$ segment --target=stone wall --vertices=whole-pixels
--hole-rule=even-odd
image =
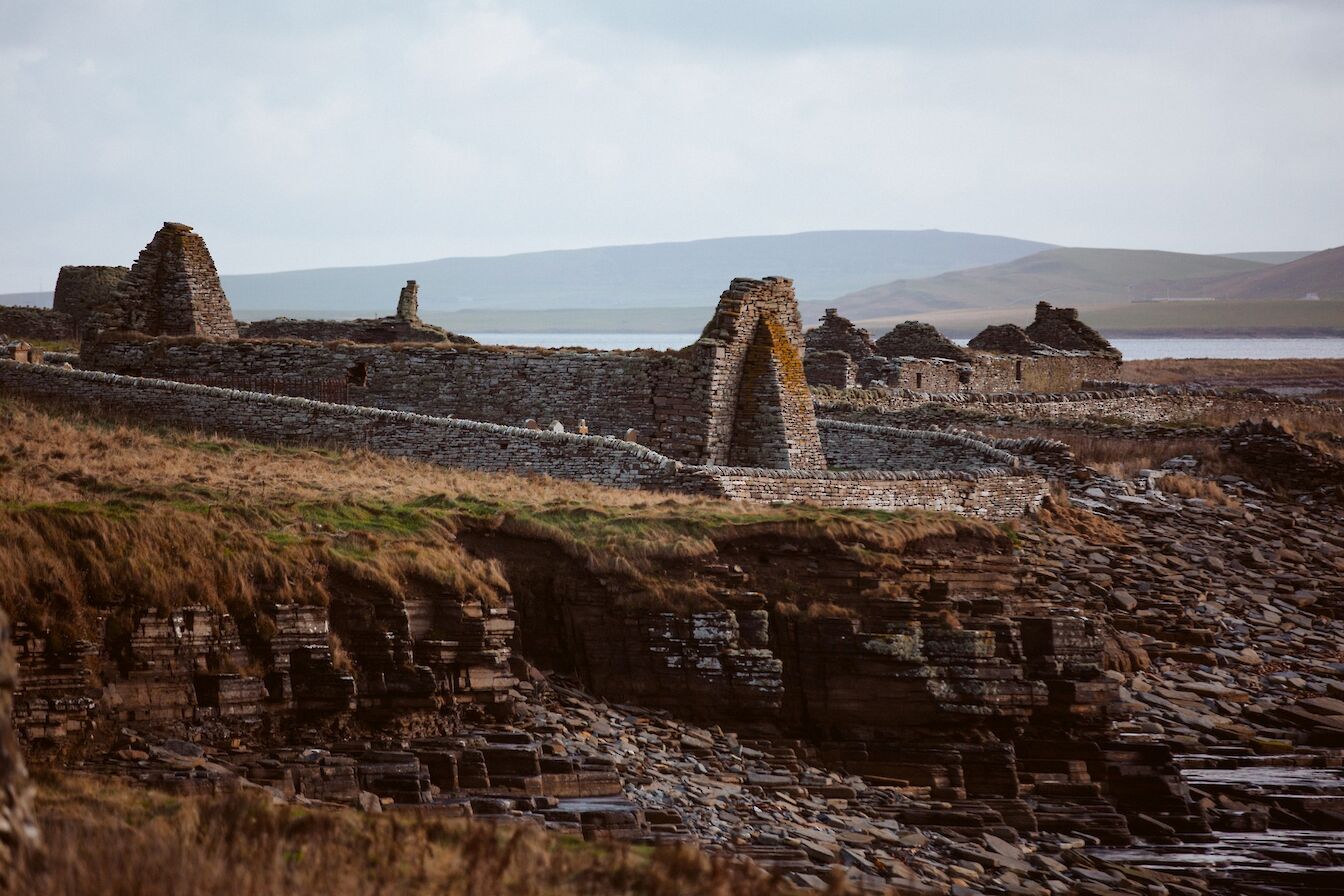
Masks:
[[[238,324],[240,337],[247,339],[271,339],[328,342],[346,341],[363,344],[427,343],[475,344],[475,340],[455,334],[438,327],[396,317],[338,320],[300,319],[282,317]]]
[[[239,335],[243,338],[297,340],[317,342],[345,341],[364,344],[422,343],[445,343],[476,344],[476,340],[421,322],[418,315],[418,284],[410,279],[400,293],[395,316],[363,319],[337,320],[277,318],[239,324]]]
[[[141,252],[130,270],[108,299],[89,315],[86,330],[128,330],[155,335],[198,335],[236,339],[238,332],[228,301],[223,291],[212,257],[201,236],[184,224],[166,222]]]
[[[336,444],[451,466],[494,472],[529,472],[619,487],[662,489],[756,501],[810,501],[831,506],[944,509],[998,519],[1020,515],[1041,503],[1047,485],[1038,477],[986,467],[951,472],[870,470],[855,471],[793,470],[682,464],[642,446],[610,437],[560,433],[231,390],[182,383],[3,361],[0,365],[0,392],[42,400],[57,400],[145,421],[215,431],[257,440]]]
[[[818,423],[828,460],[833,469],[907,471],[992,472],[1013,469],[1017,459],[1007,452],[994,449],[984,442],[961,433],[903,429],[823,419]]]
[[[470,348],[463,346],[380,346],[256,340],[154,339],[115,331],[83,342],[80,365],[88,369],[190,382],[246,381],[251,378],[349,380],[352,404],[518,426],[531,418],[546,426],[556,419],[571,431],[583,420],[591,433],[620,437],[634,428],[641,441],[663,454],[682,462],[818,469],[825,468],[801,359],[801,328],[791,281],[779,278],[733,280],[699,341],[677,352],[568,351]]]
[[[852,388],[857,385],[858,367],[848,353],[840,350],[809,351],[805,357],[804,368],[809,385],[824,386],[841,389]]]
[[[51,309],[25,306],[0,306],[0,336],[16,338],[56,341],[71,339],[75,332],[75,322],[68,314]]]
[[[1267,413],[1277,399],[1258,400],[1245,396],[1220,395],[1214,390],[1191,390],[1148,388],[1126,388],[1068,393],[984,393],[968,392],[948,394],[916,393],[908,390],[856,389],[844,393],[826,392],[817,396],[818,413],[824,417],[838,410],[906,411],[927,404],[945,404],[1002,418],[1029,420],[1076,420],[1110,418],[1136,423],[1149,423],[1183,421],[1219,407],[1247,413]],[[1265,410],[1247,409],[1249,403]]]
[[[94,310],[110,301],[129,272],[129,268],[121,266],[66,265],[60,269],[56,282],[53,300],[53,309],[70,316],[76,327],[80,327]]]
[[[97,341],[83,343],[81,365],[89,369],[180,381],[243,380],[250,377],[348,380],[351,404],[442,417],[452,417],[518,427],[532,418],[547,426],[556,419],[573,432],[582,418],[594,435],[622,436],[632,427],[653,447],[661,448],[654,393],[661,383],[690,373],[685,360],[670,353],[482,349],[465,346],[380,346],[283,341],[149,340],[121,334],[106,334]]]
[[[36,854],[40,843],[33,806],[34,794],[11,720],[18,670],[8,619],[0,609],[0,890],[8,892],[18,867]]]
[[[806,354],[836,351],[844,352],[857,364],[877,353],[869,333],[838,314],[837,309],[827,308],[819,324],[805,334]]]

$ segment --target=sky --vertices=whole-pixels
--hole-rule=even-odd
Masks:
[[[50,289],[61,264],[129,264],[165,219],[190,223],[205,237],[222,272],[239,273],[724,236],[855,228],[964,230],[1079,245],[1203,252],[1319,249],[1344,243],[1344,6],[1334,0],[993,0],[769,2],[623,0],[364,4],[331,0],[189,2],[0,0],[0,293]]]

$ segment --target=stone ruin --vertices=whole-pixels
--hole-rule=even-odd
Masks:
[[[61,267],[56,282],[53,298],[53,309],[70,317],[76,330],[83,327],[84,323],[97,308],[111,301],[118,289],[131,271],[124,266],[66,265]]]
[[[1034,322],[1026,328],[1025,333],[1028,337],[1053,349],[1088,352],[1101,356],[1119,360],[1121,353],[1094,329],[1081,321],[1076,308],[1056,308],[1045,302],[1039,302],[1036,307]]]
[[[1113,379],[1121,354],[1093,329],[1080,321],[1076,309],[1057,309],[1045,303],[1038,304],[1035,322],[1027,330],[1012,324],[987,327],[964,348],[952,342],[930,324],[905,320],[872,344],[865,341],[867,334],[829,308],[820,326],[809,332],[805,362],[809,385],[841,389],[876,386],[929,394],[1025,392],[1048,393],[1078,392],[1085,382]]]
[[[165,222],[111,295],[87,316],[86,330],[128,330],[153,335],[237,338],[238,330],[212,258],[203,238],[185,224]]]
[[[703,452],[706,463],[749,467],[825,470],[826,464],[802,361],[803,345],[801,319],[791,279],[770,277],[760,280],[736,277],[725,292],[696,346],[708,362],[708,423]]]
[[[877,351],[888,358],[946,359],[963,362],[971,361],[971,354],[945,337],[932,325],[917,321],[906,321],[895,326],[876,342]]]
[[[419,323],[418,306],[418,283],[414,280],[408,280],[406,286],[400,291],[396,315],[397,319],[415,323]]]
[[[1034,340],[1020,327],[1014,324],[990,325],[969,341],[968,347],[975,350],[1003,354],[1030,356],[1047,351],[1048,347]]]
[[[342,341],[373,345],[403,343],[451,343],[474,345],[476,340],[423,322],[418,315],[418,283],[409,279],[400,292],[395,316],[343,320],[297,319],[283,317],[239,324],[241,338],[289,340],[299,339],[316,342],[333,342]]]

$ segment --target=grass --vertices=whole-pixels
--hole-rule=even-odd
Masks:
[[[1247,387],[1285,386],[1318,384],[1323,381],[1344,384],[1344,359],[1303,359],[1262,360],[1242,359],[1166,359],[1127,361],[1123,364],[1117,378],[1130,382],[1169,385],[1201,384],[1214,386]]]
[[[759,896],[796,892],[751,865],[709,855],[689,845],[642,848],[593,844],[526,826],[493,825],[409,812],[367,816],[351,810],[281,806],[252,791],[205,797],[176,797],[135,788],[114,779],[47,773],[40,776],[37,807],[46,842],[44,866],[23,872],[14,891],[31,896],[279,896],[296,893],[341,896],[432,893],[447,896],[560,896],[566,894],[675,896],[684,893]],[[839,882],[829,892],[847,892]]]
[[[499,562],[463,546],[467,535],[505,535],[558,551],[609,582],[623,605],[716,607],[718,586],[699,573],[699,566],[726,546],[753,539],[775,539],[843,551],[862,546],[877,565],[928,539],[963,539],[1007,545],[1003,531],[986,523],[948,515],[829,509],[809,505],[763,506],[681,495],[610,489],[538,477],[460,471],[358,451],[266,446],[181,431],[156,431],[0,400],[0,603],[14,618],[71,640],[95,635],[100,613],[201,604],[247,619],[270,602],[327,603],[333,593],[362,588],[397,597],[452,593],[496,606],[510,591]]]

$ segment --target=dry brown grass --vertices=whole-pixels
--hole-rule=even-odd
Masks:
[[[1240,506],[1240,501],[1226,493],[1219,483],[1206,479],[1196,477],[1183,473],[1169,473],[1159,480],[1159,487],[1163,491],[1189,498],[1199,498],[1217,506]]]
[[[988,524],[959,517],[824,509],[806,505],[772,507],[677,495],[602,488],[540,477],[464,472],[362,452],[266,446],[175,431],[151,431],[10,401],[0,405],[0,603],[17,618],[68,637],[89,637],[100,610],[204,604],[247,618],[262,602],[324,603],[335,588],[361,587],[399,596],[425,588],[496,602],[509,588],[497,564],[473,556],[458,543],[464,532],[493,532],[549,544],[599,576],[626,578],[621,600],[636,605],[716,606],[715,587],[686,570],[727,543],[755,538],[868,549],[876,561],[926,539],[999,539],[1004,534]]]
[[[1036,515],[1037,521],[1044,527],[1054,532],[1078,536],[1093,544],[1123,544],[1128,542],[1129,538],[1124,529],[1117,524],[1072,503],[1066,489],[1061,485],[1054,485],[1046,501]]]
[[[1235,387],[1255,387],[1309,385],[1325,382],[1344,384],[1344,359],[1283,359],[1263,360],[1241,359],[1155,359],[1124,362],[1117,378],[1128,382],[1173,385],[1196,384]]]
[[[393,894],[435,893],[445,896],[560,896],[566,894],[677,896],[684,893],[761,896],[795,891],[756,868],[683,845],[651,849],[593,845],[526,826],[495,826],[414,813],[367,816],[351,810],[301,808],[276,804],[252,792],[213,797],[176,798],[133,788],[112,779],[49,774],[40,781],[38,809],[47,844],[45,870],[31,870],[18,880],[15,892],[35,896],[242,896]]]

